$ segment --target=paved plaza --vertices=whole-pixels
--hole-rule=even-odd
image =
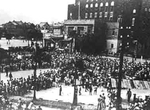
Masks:
[[[49,100],[56,101],[70,102],[71,104],[73,101],[73,94],[74,90],[72,86],[67,86],[63,85],[62,88],[62,96],[59,96],[59,87],[55,87],[45,90],[37,91],[36,94],[37,99]],[[90,95],[89,96],[89,92],[85,92],[85,91],[86,90],[82,89],[82,94],[80,97],[78,94],[78,103],[83,103],[87,105],[91,105],[89,104],[96,106],[97,104],[97,100],[100,94],[105,93],[106,97],[107,97],[107,93],[106,89],[102,88],[98,88],[97,95],[94,94]],[[27,78],[29,74],[30,75],[32,75],[33,74],[33,70],[25,70],[27,71],[22,71],[12,72],[14,78],[18,78],[22,77]],[[132,89],[132,94],[136,93],[138,97],[145,98],[145,95],[150,95],[149,91],[150,91],[150,90],[143,90]],[[126,95],[127,89],[125,89],[121,91],[121,95],[123,99],[126,99],[127,97]],[[5,82],[7,81],[8,77],[5,76],[5,73],[1,73],[1,79]],[[37,72],[37,76],[40,72],[40,71],[44,72],[45,71],[50,70],[48,69],[38,69]],[[24,96],[24,97],[28,97],[32,98],[33,96],[33,92],[31,92],[31,93]],[[106,104],[108,104],[109,103],[109,99],[107,98],[106,99]],[[46,107],[42,110],[47,110]],[[131,98],[132,100],[133,98],[133,94]],[[123,106],[128,106],[126,105],[125,105]]]
[[[26,40],[22,40],[14,39],[10,40],[10,43],[6,43],[9,41],[5,39],[1,40],[0,41],[0,47],[6,49],[8,49],[10,47],[25,46],[28,46],[28,41]],[[30,40],[29,43],[30,44],[31,44]]]

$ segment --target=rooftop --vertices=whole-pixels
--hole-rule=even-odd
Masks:
[[[64,23],[65,25],[70,24],[92,24],[92,26],[95,22],[95,20],[93,19],[91,20],[66,20]]]

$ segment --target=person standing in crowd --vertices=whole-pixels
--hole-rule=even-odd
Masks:
[[[81,87],[79,87],[79,95],[81,95]]]
[[[18,109],[21,110],[22,108],[23,103],[21,99],[22,98],[19,98],[18,105]]]
[[[92,89],[93,91],[92,86],[93,85],[90,85],[89,88],[89,94],[92,95]]]
[[[98,101],[97,110],[105,110],[106,108],[105,100],[104,100],[103,96],[99,95],[101,96],[98,98]]]
[[[99,99],[98,97],[98,101],[97,110],[102,110],[102,103],[100,102],[102,102],[100,97]]]
[[[127,91],[127,99],[128,103],[130,103],[130,99],[132,95],[132,93],[130,89]]]
[[[31,101],[28,106],[28,109],[31,110],[33,106],[34,106],[33,101]]]
[[[8,67],[5,67],[6,77],[8,77]]]
[[[39,106],[37,110],[42,110],[41,106]]]
[[[94,94],[97,95],[97,86],[95,86],[94,90]]]
[[[11,71],[9,75],[10,81],[11,81],[13,76],[12,75]]]
[[[59,94],[61,97],[62,93],[62,86],[60,84],[59,90]]]

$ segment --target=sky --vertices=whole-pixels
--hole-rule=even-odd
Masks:
[[[39,24],[41,22],[46,22],[50,23],[55,22],[61,22],[67,19],[68,4],[74,4],[75,2],[75,0],[0,0],[0,24],[6,23],[6,22],[15,20],[17,21],[30,22],[35,24]]]

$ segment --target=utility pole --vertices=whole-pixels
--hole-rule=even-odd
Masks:
[[[34,89],[33,100],[36,100],[36,87],[37,89],[36,85],[37,87],[36,82],[36,77],[37,63],[37,50],[38,52],[37,47],[37,43],[35,46],[35,50],[34,54],[33,58],[34,56],[33,60],[33,64],[34,74]]]
[[[33,67],[34,67],[34,89],[33,100],[36,100],[36,73],[37,67],[37,63],[36,61]]]
[[[121,84],[123,72],[122,70],[123,66],[123,59],[124,53],[126,48],[125,47],[129,45],[126,44],[128,39],[127,40],[127,35],[129,37],[130,26],[127,25],[129,24],[126,24],[128,21],[129,20],[124,18],[125,16],[123,11],[123,16],[122,23],[119,25],[121,25],[119,31],[119,33],[122,37],[121,42],[122,40],[122,43],[120,53],[120,58],[119,56],[120,62],[119,71],[118,78],[117,93],[117,100],[116,105],[117,103],[116,108],[116,110],[121,110],[121,105],[122,101],[121,96],[121,87],[122,89]]]
[[[74,91],[73,104],[75,106],[77,106],[77,101],[78,89],[76,84],[77,76],[77,71],[75,67],[74,80]]]
[[[129,24],[130,20],[129,21],[130,17],[128,17],[128,10],[127,5],[128,7],[128,1],[126,1],[122,6],[121,16],[122,16],[121,18],[121,22],[119,24],[119,35],[123,36],[122,37],[121,39],[122,43],[120,53],[120,58],[119,56],[120,62],[118,77],[118,80],[117,85],[118,83],[117,88],[117,97],[116,106],[116,110],[122,110],[122,108],[121,103],[122,105],[121,91],[122,87],[121,86],[123,71],[122,69],[123,67],[123,58],[125,50],[126,43],[128,31],[130,30],[129,26],[130,28],[130,22]]]
[[[76,83],[77,77],[77,72],[76,61],[73,61],[73,66],[75,70],[74,77],[74,89],[73,102],[71,108],[71,110],[75,110],[75,108],[76,108],[78,104],[77,104],[78,90]]]
[[[121,96],[121,88],[122,74],[123,60],[123,58],[125,46],[124,37],[126,36],[123,36],[122,41],[121,49],[120,56],[120,64],[119,69],[118,80],[117,93],[117,101],[116,105],[117,103],[116,110],[121,110],[121,105],[122,101]],[[124,31],[124,30],[123,29],[123,31]]]
[[[79,0],[78,3],[78,20],[82,19],[81,18],[80,13],[81,8],[80,10],[80,2],[82,1]]]

